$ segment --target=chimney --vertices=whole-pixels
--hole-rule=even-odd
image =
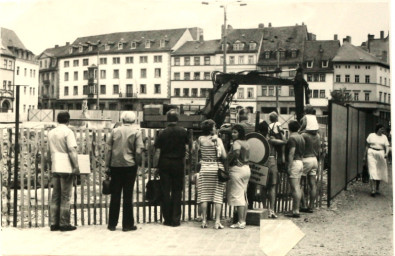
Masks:
[[[337,41],[338,39],[338,35],[336,34],[334,34],[334,40]]]
[[[199,37],[199,42],[203,42],[204,40],[203,35],[202,33]]]
[[[263,29],[264,28],[264,24],[263,23],[259,23],[258,26],[258,28]]]
[[[268,25],[270,27],[272,27],[272,25],[270,21]]]
[[[380,31],[380,39],[384,39],[384,31]]]
[[[304,22],[302,22],[302,26],[304,26]]]
[[[370,40],[374,39],[374,35],[368,34],[368,40]]]
[[[70,45],[70,42],[66,42],[66,46]]]
[[[55,48],[58,48],[59,46],[60,45],[55,45]]]
[[[351,42],[351,36],[347,36],[347,40],[351,45],[352,40]]]

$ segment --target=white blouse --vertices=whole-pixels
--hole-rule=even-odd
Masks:
[[[383,134],[380,136],[375,133],[370,133],[366,140],[370,147],[376,149],[384,149],[389,146],[389,142],[386,135]]]

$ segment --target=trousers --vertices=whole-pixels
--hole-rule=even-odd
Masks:
[[[52,197],[50,205],[50,212],[51,216],[50,221],[51,225],[62,226],[66,226],[70,225],[70,201],[73,182],[75,176],[71,174],[62,174],[54,173],[52,178],[52,182],[53,188]]]

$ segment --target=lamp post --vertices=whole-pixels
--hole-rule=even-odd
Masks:
[[[241,0],[238,0],[234,2],[224,2],[224,4],[220,5],[220,8],[223,8],[224,12],[224,16],[223,35],[223,71],[225,74],[226,70],[226,59],[227,41],[227,13],[226,15],[227,7],[228,5],[234,3],[239,3],[240,6],[244,6],[248,5],[246,3],[242,3]],[[209,5],[209,2],[202,2],[203,5]]]
[[[96,73],[97,77],[97,109],[101,110],[100,109],[99,101],[100,103],[99,96],[99,89],[100,91],[99,84],[99,77],[100,73],[99,68],[100,61],[99,56],[99,46],[101,45],[101,41],[99,39],[97,42],[97,75]]]

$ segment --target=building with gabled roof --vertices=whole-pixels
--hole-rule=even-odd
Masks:
[[[385,38],[384,31],[380,31],[380,38],[375,38],[375,35],[371,34],[368,34],[368,38],[367,41],[362,43],[361,46],[362,48],[370,53],[380,59],[384,62],[389,64],[390,62],[390,58],[389,33]]]
[[[334,85],[334,90],[339,90],[344,89],[345,93],[350,96],[352,100],[348,103],[357,108],[363,109],[381,117],[389,120],[390,116],[391,87],[390,74],[390,66],[382,60],[364,50],[360,47],[355,46],[350,43],[350,39],[349,37],[344,40],[343,44],[336,55],[333,60],[335,80]]]
[[[1,61],[3,64],[1,68],[1,75],[3,86],[0,90],[0,105],[3,113],[15,109],[15,85],[20,86],[20,119],[26,121],[29,109],[37,108],[38,94],[38,64],[33,53],[28,49],[25,46],[14,31],[6,28],[0,28],[1,32]]]

